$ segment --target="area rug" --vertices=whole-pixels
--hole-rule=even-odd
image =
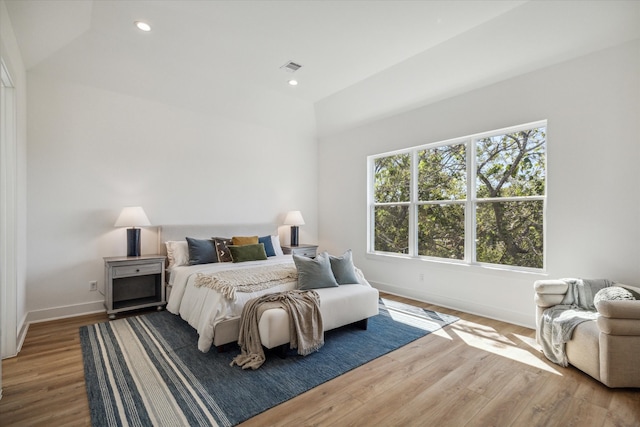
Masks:
[[[86,383],[93,426],[122,426],[127,425],[150,426],[230,426],[235,425],[325,382],[458,320],[458,318],[385,299],[380,299],[380,314],[369,319],[367,331],[351,325],[326,332],[324,348],[306,357],[298,356],[293,349],[285,359],[268,353],[267,360],[258,370],[243,370],[237,366],[231,367],[230,362],[240,351],[236,348],[219,354],[214,348],[206,354],[197,350],[197,333],[181,318],[168,312],[158,312],[82,327],[80,333]]]

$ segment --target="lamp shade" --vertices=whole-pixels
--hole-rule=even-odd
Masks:
[[[142,207],[124,207],[122,211],[116,221],[113,227],[137,227],[150,226],[151,224],[144,211]]]
[[[285,218],[284,224],[287,225],[293,225],[297,226],[305,224],[304,220],[300,211],[292,211],[288,212]]]

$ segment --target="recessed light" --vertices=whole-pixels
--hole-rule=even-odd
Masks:
[[[294,86],[298,85],[298,81],[296,80],[289,80],[288,83],[289,85]]]
[[[134,23],[139,30],[147,32],[151,31],[151,29],[150,25],[145,22],[141,21],[135,21]]]

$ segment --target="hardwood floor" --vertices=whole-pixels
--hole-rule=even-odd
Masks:
[[[609,389],[572,367],[562,368],[547,362],[534,346],[534,330],[389,295],[382,296],[458,316],[461,320],[305,393],[245,422],[240,426],[418,426],[431,425],[454,426],[584,426],[592,427],[640,426],[640,389],[615,390]],[[0,401],[0,426],[89,426],[90,421],[78,332],[79,326],[108,320],[105,313],[31,325],[19,356],[2,361],[3,397]]]

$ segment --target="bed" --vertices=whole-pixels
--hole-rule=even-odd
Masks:
[[[296,280],[286,280],[276,286],[266,289],[249,292],[235,292],[235,300],[225,296],[217,290],[204,286],[195,286],[199,274],[206,276],[213,273],[277,265],[291,268],[294,263],[291,255],[284,255],[281,250],[276,226],[271,224],[260,224],[256,225],[226,226],[192,225],[166,225],[158,228],[158,248],[161,254],[168,255],[166,242],[182,242],[187,237],[206,239],[217,237],[250,236],[270,237],[275,255],[259,261],[206,263],[194,265],[177,265],[185,263],[179,261],[167,266],[168,311],[181,317],[198,331],[198,349],[203,352],[209,351],[212,345],[219,348],[229,343],[237,341],[240,323],[240,316],[244,305],[248,300],[264,294],[294,289],[298,286]],[[366,286],[370,286],[360,271],[356,269],[361,283]]]

